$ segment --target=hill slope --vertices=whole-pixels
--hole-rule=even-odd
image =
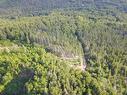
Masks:
[[[127,13],[123,13],[126,11],[126,4],[127,4],[125,0],[0,0],[0,95],[127,95],[127,29]],[[44,10],[47,14],[42,16]]]
[[[81,13],[77,13],[72,15],[61,13],[53,13],[47,16],[26,17],[22,17],[17,19],[0,19],[0,46],[3,50],[0,50],[0,95],[62,95],[127,95],[127,48],[127,37],[126,33],[127,27],[127,17],[125,14],[119,19],[112,16],[105,16],[91,15],[95,18],[88,17],[88,14]],[[82,49],[84,53],[84,59],[86,59],[86,66],[85,70],[81,70],[81,66],[79,67],[80,64],[83,64],[78,60],[74,60],[73,55],[82,58]]]
[[[20,14],[25,13],[25,14],[31,12],[33,13],[42,11],[43,10],[61,9],[67,9],[67,8],[76,10],[78,9],[82,10],[81,9],[87,8],[88,10],[88,8],[92,9],[90,8],[97,9],[117,9],[121,11],[127,12],[127,1],[125,0],[105,0],[107,1],[103,0],[1,0],[0,3],[0,14],[4,14],[9,12],[16,13]]]

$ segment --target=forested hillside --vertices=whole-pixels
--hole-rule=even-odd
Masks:
[[[85,9],[92,10],[99,10],[118,11],[127,12],[127,1],[125,0],[0,0],[0,14],[3,15],[14,15],[18,16],[25,15],[39,15],[46,14],[46,13],[51,11],[55,9],[68,10],[76,10],[80,11]]]
[[[1,0],[0,3],[0,95],[127,95],[127,25],[126,0],[63,0]]]

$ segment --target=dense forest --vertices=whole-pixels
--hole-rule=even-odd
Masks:
[[[8,16],[13,16],[11,15],[20,16],[31,16],[44,15],[52,11],[53,10],[76,10],[80,11],[83,10],[87,11],[86,10],[90,11],[91,9],[92,11],[95,10],[103,11],[101,10],[110,11],[117,11],[126,12],[127,14],[127,0],[0,0],[0,15],[3,16],[7,15]]]
[[[26,3],[26,0],[1,0],[0,3],[0,95],[127,95],[127,13],[126,0],[79,0],[79,2],[75,0],[28,0]],[[90,6],[93,4],[95,6]]]

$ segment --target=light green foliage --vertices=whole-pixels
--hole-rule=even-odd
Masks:
[[[14,95],[126,95],[127,93],[127,63],[127,17],[124,12],[120,14],[119,13],[120,17],[98,13],[68,12],[53,12],[47,16],[27,17],[23,17],[16,19],[11,20],[9,19],[0,19],[0,82],[0,94]],[[76,66],[70,66],[72,65],[81,63],[79,59],[76,59],[76,57],[81,57],[84,56],[86,60],[86,67],[85,71],[79,70],[81,69],[76,69]],[[7,48],[8,50],[4,49]]]

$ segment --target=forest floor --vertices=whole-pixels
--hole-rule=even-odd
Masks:
[[[10,46],[0,46],[0,52],[5,51],[10,52],[11,50],[15,50],[19,48],[19,46],[17,45],[14,45]]]
[[[84,58],[85,57],[76,57],[78,56],[71,58],[69,58],[65,57],[60,59],[69,61],[73,60],[77,60],[80,59],[80,64],[75,64],[77,63],[71,64],[70,63],[70,67],[74,68],[72,69],[77,69],[83,71],[85,71],[86,67],[86,62]]]

